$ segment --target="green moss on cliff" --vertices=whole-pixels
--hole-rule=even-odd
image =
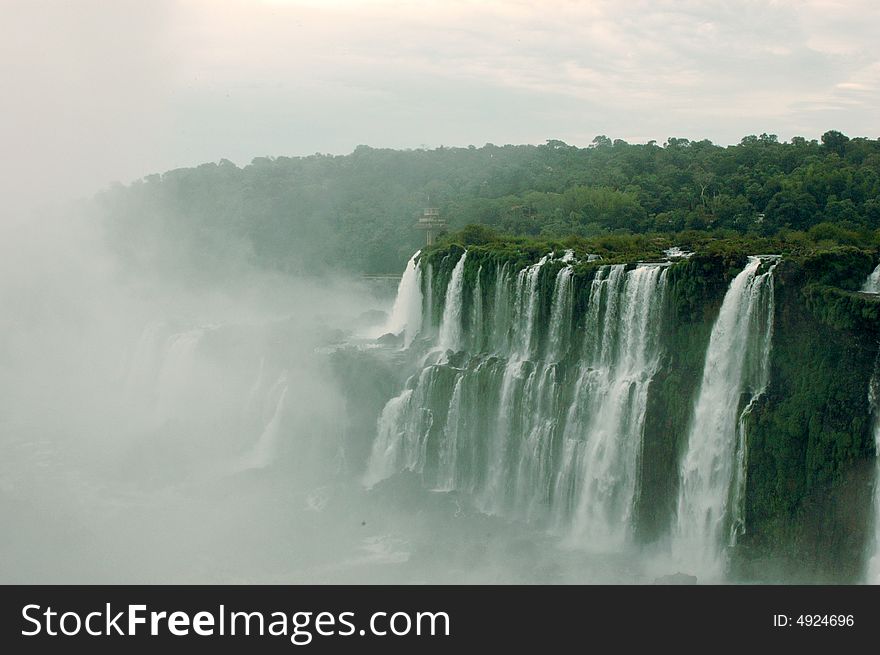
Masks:
[[[840,280],[848,271],[836,265],[833,256],[803,261],[782,261],[776,273],[776,318],[768,389],[750,417],[748,428],[748,474],[746,504],[747,534],[741,539],[740,560],[771,559],[779,566],[802,572],[805,578],[853,581],[860,575],[871,508],[870,494],[859,486],[868,485],[875,453],[867,392],[877,352],[877,314],[878,302],[831,286],[811,284],[813,280]]]
[[[769,386],[747,419],[748,463],[745,508],[746,530],[734,552],[734,571],[751,579],[774,579],[775,572],[801,572],[803,580],[854,581],[860,574],[870,521],[874,451],[871,410],[866,396],[880,340],[880,299],[856,291],[878,260],[876,251],[849,247],[786,254],[774,271],[776,295]],[[641,464],[640,488],[635,510],[637,537],[645,543],[664,538],[674,517],[678,482],[678,466],[686,441],[711,330],[730,280],[742,270],[753,243],[741,241],[704,243],[693,257],[670,264],[662,336],[662,362],[649,390]],[[498,265],[506,263],[512,275],[561,245],[546,242],[518,240],[469,246],[466,269],[465,324],[470,320],[475,276],[480,271],[483,307],[488,310],[494,301],[493,287]],[[583,329],[591,282],[599,266],[620,261],[633,264],[643,257],[622,253],[587,263],[585,243],[568,243],[582,259],[573,270],[573,332]],[[437,321],[450,274],[464,247],[449,244],[426,250],[423,263],[432,263]],[[539,339],[545,340],[554,281],[562,263],[553,260],[540,271]],[[561,372],[574,361],[571,357],[562,363]]]
[[[650,542],[666,536],[676,509],[679,462],[687,441],[688,430],[693,411],[693,404],[700,381],[711,330],[730,279],[742,268],[745,258],[717,255],[696,255],[690,259],[678,262],[669,268],[665,318],[661,331],[663,361],[649,388],[641,463],[640,491],[636,507],[637,531],[641,541]]]

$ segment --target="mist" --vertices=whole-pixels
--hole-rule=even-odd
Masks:
[[[705,354],[692,334],[674,337],[694,350],[679,360],[644,335],[660,325],[666,286],[646,284],[621,320],[590,300],[611,273],[620,290],[642,265],[679,266],[713,239],[731,239],[739,256],[775,256],[783,249],[874,249],[848,256],[828,278],[869,316],[876,298],[855,290],[876,262],[880,220],[876,197],[877,9],[872,3],[751,3],[742,11],[717,2],[669,3],[379,2],[289,0],[143,3],[102,0],[72,4],[12,0],[0,25],[0,73],[7,84],[0,133],[9,153],[0,164],[0,560],[0,583],[643,583],[691,569],[691,550],[673,562],[665,522],[675,509],[677,460]],[[855,427],[825,430],[850,444],[828,470],[852,467],[856,501],[846,544],[864,541],[867,481],[865,426],[877,417],[876,397],[843,384]],[[414,224],[429,206],[450,230],[401,293],[414,295],[410,307],[391,317],[398,279],[426,239]],[[733,268],[732,258],[694,284],[706,343]],[[750,386],[759,413],[767,375],[717,380],[705,416]],[[699,475],[734,454],[708,447],[693,466],[725,518],[728,487]],[[657,509],[642,501],[641,443],[647,433],[663,466],[646,478],[661,494]],[[619,344],[595,362],[581,348],[594,334],[619,334],[621,344],[644,348],[627,360]],[[805,170],[823,179],[792,200],[776,181],[783,159],[786,176]],[[791,569],[768,563],[729,580],[790,581]],[[720,532],[703,533],[699,506],[688,530],[720,557]],[[639,380],[636,409],[614,409],[631,390],[623,366]],[[607,479],[596,481],[586,443],[593,439]],[[731,413],[718,442],[746,438]],[[825,506],[805,532],[824,537]],[[852,190],[809,196],[846,178]],[[668,392],[669,416],[648,395]],[[658,305],[637,331],[632,316]],[[818,393],[808,408],[822,414],[827,397]],[[849,581],[861,554],[847,560]],[[727,173],[747,170],[749,184]]]
[[[605,562],[590,574],[578,555],[547,547],[549,536],[531,527],[479,514],[454,495],[425,491],[416,476],[406,475],[367,491],[363,477],[380,409],[402,382],[397,347],[377,348],[376,341],[394,297],[394,281],[370,282],[350,275],[310,277],[267,272],[230,259],[234,273],[213,284],[179,271],[136,269],[108,245],[114,242],[88,205],[78,204],[2,230],[0,363],[0,519],[4,524],[0,578],[5,583],[409,582],[542,580],[561,579],[573,559],[579,575],[614,576]]]
[[[80,208],[4,229],[2,247],[0,408],[2,449],[0,481],[4,530],[1,578],[4,582],[203,581],[259,578],[256,567],[274,565],[294,571],[299,554],[315,546],[315,532],[295,520],[308,507],[322,511],[327,501],[320,486],[336,481],[344,449],[339,417],[343,399],[314,349],[335,337],[332,325],[355,325],[359,314],[388,300],[349,281],[328,279],[320,288],[311,281],[240,270],[235,284],[209,290],[168,283],[160,275],[123,282],[122,264],[105,246],[102,230]]]

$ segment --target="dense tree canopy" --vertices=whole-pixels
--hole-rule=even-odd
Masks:
[[[551,140],[544,145],[494,146],[397,151],[359,146],[351,155],[259,158],[241,169],[228,160],[149,176],[130,185],[110,188],[96,199],[116,246],[134,265],[195,266],[212,271],[236,259],[283,271],[313,271],[328,263],[355,271],[395,272],[425,238],[413,226],[423,206],[437,205],[452,231],[473,224],[516,235],[556,239],[572,235],[592,237],[702,231],[721,237],[739,234],[765,237],[778,235],[839,244],[877,244],[880,225],[880,140],[851,138],[832,129],[816,141],[798,137],[783,143],[774,135],[747,136],[736,146],[720,147],[709,142],[670,137],[666,143],[631,144],[599,135],[586,149]],[[472,237],[487,239],[487,231],[472,230]]]

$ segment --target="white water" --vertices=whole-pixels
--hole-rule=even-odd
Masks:
[[[363,480],[364,486],[371,487],[380,481],[387,478],[399,469],[401,459],[408,460],[404,462],[404,466],[412,461],[413,457],[406,457],[404,451],[412,441],[404,431],[408,426],[405,417],[413,395],[413,389],[406,389],[400,394],[389,401],[385,406],[378,420],[377,435]]]
[[[550,361],[557,361],[564,353],[566,348],[571,325],[572,313],[572,287],[571,283],[573,270],[568,266],[561,269],[556,277],[548,331],[548,340],[545,360]],[[567,255],[572,251],[566,251]]]
[[[869,584],[880,584],[880,358],[875,364],[875,371],[869,388],[868,401],[874,413],[874,429],[876,460],[874,486],[874,532],[872,542],[869,546],[870,550],[865,575],[865,582]]]
[[[433,337],[435,328],[434,324],[433,307],[433,268],[432,264],[428,263],[425,272],[425,294],[423,326]]]
[[[535,371],[526,379],[524,375],[524,364],[532,350],[537,305],[538,301],[537,284],[541,269],[550,257],[545,256],[535,264],[520,270],[516,279],[512,319],[513,323],[511,352],[503,375],[496,419],[490,444],[487,481],[480,502],[482,509],[490,513],[501,513],[505,508],[508,499],[508,488],[512,486],[508,476],[515,456],[512,432],[516,423],[522,423],[535,416],[526,417],[521,414],[532,406],[520,396],[520,390],[524,388],[527,392],[531,390]],[[503,267],[501,275],[503,283],[507,282]],[[510,296],[505,293],[502,298]]]
[[[742,524],[741,507],[745,481],[745,419],[757,398],[763,393],[768,381],[768,364],[773,325],[773,263],[752,256],[742,272],[731,282],[712,330],[699,391],[689,432],[686,452],[680,464],[679,497],[673,539],[673,558],[703,580],[718,580],[723,576],[726,566],[726,546],[734,540]],[[749,398],[743,410],[742,398],[744,394]],[[765,270],[759,274],[763,262]]]
[[[575,316],[574,271],[570,265],[554,269],[552,280],[544,266],[555,260],[549,256],[518,270],[508,263],[500,264],[490,277],[477,262],[463,263],[464,254],[450,273],[437,345],[469,351],[455,366],[443,357],[423,360],[423,368],[383,410],[364,481],[369,487],[403,469],[419,474],[428,488],[468,493],[476,507],[486,513],[539,521],[565,536],[571,545],[607,553],[620,552],[634,542],[635,511],[640,493],[643,444],[649,389],[664,356],[660,336],[665,319],[669,264],[599,266],[589,286],[584,316]],[[679,570],[697,573],[701,580],[720,580],[726,567],[725,549],[743,531],[747,420],[766,387],[773,322],[773,258],[750,258],[744,270],[731,282],[712,330],[679,471],[680,493],[672,527],[674,560]],[[464,297],[474,299],[463,326],[462,311]]]
[[[398,286],[396,298],[387,322],[376,337],[388,333],[404,335],[404,346],[408,347],[421,329],[422,315],[421,269],[418,262],[419,250],[410,259]]]
[[[253,449],[245,460],[242,468],[247,469],[265,468],[275,461],[279,444],[283,417],[288,389],[287,371],[284,371],[268,393],[268,399],[275,399],[273,408]]]
[[[470,491],[477,506],[486,513],[521,516],[526,519],[555,516],[577,545],[612,553],[630,539],[648,390],[660,360],[659,334],[665,303],[667,266],[645,264],[629,270],[623,265],[600,267],[592,283],[583,332],[574,332],[573,268],[564,265],[554,276],[550,298],[541,299],[542,270],[551,259],[550,255],[514,273],[506,262],[495,271],[490,311],[475,301],[471,309],[467,344],[476,351],[482,339],[472,336],[484,328],[492,356],[473,356],[465,369],[454,369],[442,360],[425,366],[383,410],[364,482],[368,487],[402,469],[424,474],[433,489]],[[450,275],[439,340],[446,347],[462,344],[461,324],[464,266],[460,259]],[[547,329],[538,324],[539,307],[549,300]],[[574,348],[576,366],[565,375],[560,366]],[[482,297],[480,269],[474,283],[473,298]]]
[[[461,346],[463,285],[464,268],[467,255],[466,250],[461,256],[453,269],[447,289],[439,336],[439,347],[444,350],[456,350]]]
[[[159,369],[164,354],[163,345],[167,336],[168,328],[167,324],[161,321],[151,321],[145,326],[129,359],[126,373],[125,388],[130,401],[135,402],[141,402],[143,394],[154,392]]]
[[[482,286],[482,266],[480,266],[477,272],[473,295],[473,301],[471,311],[471,330],[470,339],[472,352],[480,352],[483,347],[483,309]]]
[[[514,307],[514,318],[513,345],[515,358],[526,359],[532,354],[534,337],[536,312],[538,299],[537,284],[541,270],[550,257],[546,255],[535,264],[521,270],[518,274],[516,284]]]
[[[878,456],[878,461],[876,467],[874,495],[874,523],[873,552],[868,563],[867,578],[867,583],[880,585],[880,456]],[[875,437],[876,451],[880,454],[880,420],[878,420],[875,429]]]
[[[627,272],[622,264],[602,269],[593,284],[587,325],[590,330],[572,404],[563,437],[567,456],[556,484],[558,496],[569,496],[571,535],[576,542],[598,550],[609,550],[625,544],[630,538],[631,517],[638,478],[638,468],[644,425],[648,387],[659,363],[659,324],[666,285],[666,267],[644,265]]]
[[[129,360],[125,378],[125,392],[131,409],[150,422],[161,423],[175,417],[186,410],[192,392],[191,383],[198,349],[202,339],[209,328],[196,327],[182,332],[173,332],[168,324],[160,321],[152,321],[145,326]]]
[[[185,405],[191,389],[190,384],[195,363],[196,352],[205,333],[205,329],[199,328],[169,336],[167,348],[158,377],[158,386],[157,414],[160,420],[166,420],[185,410]]]
[[[869,275],[861,289],[862,292],[880,294],[880,265],[878,265],[870,275]]]
[[[497,273],[493,306],[493,316],[491,345],[494,352],[500,354],[506,354],[508,348],[511,316],[509,263],[505,262],[500,268]]]
[[[464,375],[459,375],[456,379],[449,407],[440,454],[437,489],[446,491],[455,489],[457,464],[458,444],[458,439],[461,427],[462,413],[462,390],[464,379]]]

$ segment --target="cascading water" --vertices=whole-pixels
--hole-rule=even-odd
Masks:
[[[447,288],[443,314],[438,341],[439,348],[456,350],[460,346],[462,331],[462,312],[464,268],[467,256],[466,250],[459,259],[454,268]]]
[[[158,387],[157,415],[160,420],[166,420],[175,416],[186,404],[186,398],[190,391],[190,383],[196,356],[196,352],[206,330],[200,327],[168,337],[167,348],[158,376],[157,389]]]
[[[212,327],[198,327],[175,333],[169,324],[157,320],[146,325],[129,359],[124,386],[128,404],[147,422],[160,423],[176,416],[187,404],[191,392],[190,385],[199,346],[204,336]]]
[[[261,433],[253,449],[245,459],[242,468],[246,469],[265,468],[274,462],[277,451],[288,388],[287,372],[283,371],[280,376],[267,395],[268,410],[264,418],[265,423]]]
[[[880,294],[880,265],[878,265],[868,277],[860,290],[863,292],[868,293]]]
[[[538,301],[537,284],[541,269],[548,260],[547,255],[535,264],[519,271],[516,279],[513,310],[513,323],[511,349],[502,379],[498,411],[490,444],[488,476],[486,486],[482,495],[481,505],[486,512],[502,512],[508,495],[506,490],[511,480],[509,473],[515,454],[516,443],[510,437],[524,421],[534,417],[523,416],[523,412],[531,408],[531,404],[523,403],[522,393],[526,394],[531,400],[534,385],[533,376],[539,373],[534,368],[525,380],[526,362],[532,349],[536,309]]]
[[[874,526],[872,542],[869,546],[869,554],[865,579],[867,584],[880,584],[880,356],[878,356],[869,388],[868,401],[874,415],[874,433],[876,458],[874,488]]]
[[[745,483],[746,445],[745,422],[749,412],[768,384],[768,366],[773,324],[774,302],[773,274],[776,258],[750,257],[746,267],[731,282],[712,330],[701,381],[689,432],[686,452],[681,460],[678,505],[673,537],[673,555],[677,561],[705,578],[720,579],[726,566],[726,546],[735,540],[738,531],[742,530],[742,505]]]
[[[475,352],[429,362],[383,410],[364,481],[369,487],[403,469],[420,473],[429,488],[468,492],[482,511],[546,521],[555,516],[563,529],[579,542],[600,549],[614,549],[630,537],[648,387],[660,360],[659,331],[664,311],[667,270],[665,265],[601,266],[595,271],[585,317],[575,316],[573,257],[547,257],[515,271],[509,262],[495,264],[494,275],[483,278],[481,263],[473,262],[469,334],[462,334],[461,316],[466,263],[463,255],[450,274],[437,346],[454,350],[467,346]],[[494,288],[485,288],[483,280],[490,279]],[[478,353],[483,343],[489,352]]]
[[[279,452],[285,424],[290,416],[288,404],[291,373],[297,373],[257,348],[240,351],[225,346],[228,340],[241,338],[240,325],[208,325],[174,329],[170,323],[152,322],[145,327],[130,357],[125,386],[126,397],[132,411],[132,428],[141,434],[172,434],[201,435],[207,432],[212,435],[211,442],[219,451],[228,448],[232,470],[263,468],[274,463]]]
[[[672,346],[693,335],[691,324],[677,319],[692,292],[695,259],[679,258],[674,262],[606,265],[587,256],[575,258],[571,252],[524,261],[522,253],[503,258],[476,247],[467,252],[428,253],[412,271],[422,270],[422,339],[404,360],[414,367],[404,387],[382,409],[363,480],[369,488],[403,470],[418,476],[426,489],[455,493],[485,513],[530,521],[559,535],[567,544],[604,553],[623,553],[638,541],[659,539],[670,525],[672,561],[661,555],[649,564],[696,574],[701,581],[720,581],[727,571],[729,548],[744,531],[748,428],[768,386],[774,321],[774,274],[778,257],[752,257],[729,285],[711,330],[705,352],[672,350]],[[876,551],[866,574],[880,582],[880,487],[878,483]],[[693,388],[692,412],[663,413],[676,408],[682,388]],[[651,427],[646,440],[647,417],[665,422]],[[444,298],[434,306],[429,295],[435,291]],[[702,355],[702,368],[690,364]],[[677,465],[671,454],[683,452]],[[876,437],[880,452],[880,417]]]
[[[571,284],[573,272],[569,266],[560,269],[555,282],[553,299],[548,331],[548,339],[545,358],[548,361],[557,361],[564,352],[568,344],[568,337],[572,315],[572,307],[573,297]]]
[[[408,451],[412,440],[406,432],[408,426],[406,421],[413,394],[413,389],[405,389],[401,394],[391,400],[386,404],[378,421],[378,433],[373,445],[368,467],[363,479],[365,486],[370,487],[391,475],[398,470],[412,466],[415,459]],[[417,440],[419,435],[415,435]]]
[[[602,549],[613,548],[626,542],[630,535],[632,509],[638,482],[638,464],[644,426],[648,387],[659,363],[659,327],[666,285],[667,269],[656,265],[643,265],[629,271],[619,265],[601,268],[592,284],[580,370],[563,435],[564,456],[556,482],[556,494],[559,500],[557,519],[570,524],[574,538]]]
[[[473,302],[471,312],[471,330],[470,339],[472,352],[480,352],[483,346],[483,310],[482,287],[481,276],[482,278],[482,266],[480,266],[477,273],[473,296]]]
[[[425,298],[423,306],[424,310],[424,317],[422,323],[423,328],[432,333],[434,329],[433,304],[433,266],[429,262],[426,267],[425,274],[426,281],[424,285],[425,293]]]
[[[145,326],[129,359],[125,379],[125,390],[129,400],[135,403],[142,403],[144,395],[153,394],[162,358],[164,357],[164,343],[167,338],[169,328],[167,324],[161,321],[152,321]]]
[[[508,350],[510,323],[511,318],[510,309],[510,264],[506,262],[498,269],[494,297],[493,308],[494,318],[492,326],[492,331],[491,349],[497,353],[504,353]]]
[[[513,326],[514,354],[517,358],[528,359],[532,353],[535,335],[535,324],[538,299],[537,286],[541,270],[548,260],[550,256],[545,256],[535,264],[520,271],[516,281]]]
[[[383,327],[378,335],[390,333],[395,334],[403,334],[405,347],[409,346],[421,329],[422,314],[421,268],[418,262],[419,250],[409,260],[398,287],[396,298],[387,322]]]
[[[439,458],[437,481],[437,490],[450,490],[455,489],[457,463],[456,458],[458,451],[458,439],[461,428],[462,390],[465,376],[459,375],[456,380],[449,406]]]

